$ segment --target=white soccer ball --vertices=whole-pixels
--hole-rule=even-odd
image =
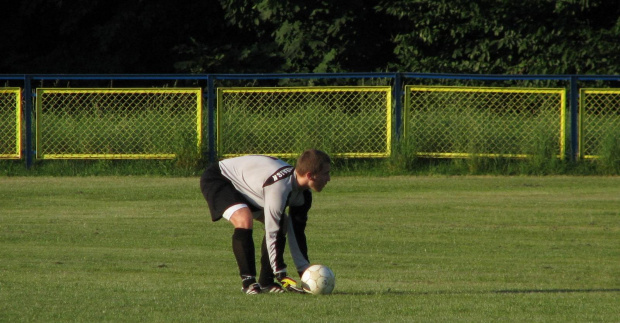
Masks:
[[[330,294],[335,287],[335,275],[331,269],[326,266],[317,264],[311,266],[306,269],[301,278],[302,286],[305,291],[315,295],[324,294]]]

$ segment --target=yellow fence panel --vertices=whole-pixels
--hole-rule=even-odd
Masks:
[[[0,159],[21,159],[21,146],[22,148],[21,133],[22,124],[21,121],[21,89],[17,88],[4,88],[0,90]]]
[[[566,89],[449,87],[417,86],[406,86],[403,129],[403,138],[413,146],[418,156],[445,158],[480,156],[491,157],[523,158],[537,154],[564,157],[565,152],[566,106]]]
[[[585,88],[580,90],[580,104],[579,135],[580,141],[579,145],[580,157],[588,159],[599,158],[603,155],[611,153],[615,151],[620,151],[620,89],[591,89]]]
[[[37,90],[36,107],[36,156],[40,159],[171,159],[176,157],[179,152],[189,148],[199,150],[201,145],[202,131],[202,92],[201,88],[183,89],[140,89],[136,88],[114,89],[76,89],[41,88]]]
[[[218,88],[217,125],[217,138],[218,154],[223,157],[229,157],[247,154],[264,154],[279,157],[293,157],[310,147],[325,150],[335,157],[387,157],[391,154],[392,110],[391,87],[361,87],[322,87],[244,88]]]

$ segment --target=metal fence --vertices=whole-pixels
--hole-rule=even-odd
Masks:
[[[39,88],[36,92],[36,158],[43,159],[166,159],[174,158],[176,152],[190,145],[200,150],[202,138],[202,89],[67,89]]]
[[[21,129],[21,89],[17,88],[5,88],[0,90],[0,159],[21,159],[21,146],[22,142]]]
[[[217,104],[217,147],[221,156],[229,157],[247,154],[265,154],[281,157],[292,157],[297,155],[307,147],[318,147],[329,152],[335,157],[386,157],[390,155],[391,145],[391,126],[392,100],[390,87],[324,87],[222,88],[218,89]]]
[[[407,86],[404,118],[404,137],[420,157],[470,157],[474,155],[488,157],[526,157],[539,153],[538,149],[549,147],[555,156],[563,158],[565,151],[565,120],[566,102],[565,89],[503,88]]]
[[[579,151],[582,158],[596,158],[605,153],[608,148],[620,146],[620,89],[587,89],[581,89],[580,101],[580,132],[579,136],[580,140],[580,146]]]
[[[538,75],[473,75],[406,73],[347,73],[343,74],[177,75],[0,75],[0,159],[24,159],[28,167],[36,159],[71,158],[176,158],[178,147],[192,145],[211,161],[223,157],[255,153],[290,156],[309,146],[327,150],[335,156],[346,158],[391,156],[393,144],[412,144],[419,157],[453,157],[481,156],[526,157],[542,149],[549,149],[552,156],[568,157],[572,160],[598,158],[620,142],[619,125],[620,76]]]

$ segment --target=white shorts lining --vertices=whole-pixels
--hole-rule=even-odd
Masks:
[[[230,221],[230,219],[233,213],[240,209],[244,208],[248,208],[247,204],[241,203],[240,204],[236,204],[230,207],[224,212],[222,216],[227,220]]]

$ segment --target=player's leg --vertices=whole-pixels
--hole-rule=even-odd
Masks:
[[[274,283],[275,276],[272,271],[266,246],[266,239],[264,236],[261,246],[261,268],[258,282],[264,290],[268,286]],[[254,219],[264,224],[264,214],[262,210],[253,213]],[[274,290],[275,291],[268,290],[271,292],[279,292]]]
[[[270,261],[266,244],[266,239],[264,236],[261,246],[261,267],[259,279],[259,283],[263,291],[267,291],[273,293],[280,293],[284,292],[280,285],[275,283],[275,275],[271,267]]]
[[[260,288],[256,281],[256,273],[254,245],[252,238],[252,216],[245,199],[234,187],[231,182],[222,175],[218,166],[214,165],[206,169],[200,180],[200,187],[204,197],[208,204],[212,220],[217,221],[222,218],[224,218],[231,222],[235,228],[232,237],[232,246],[233,250],[243,282],[243,291],[250,294],[254,294],[260,292]]]
[[[247,205],[243,203],[230,207],[224,214],[223,217],[229,220],[235,229],[246,229],[253,230],[253,215],[251,211]]]
[[[266,242],[266,237],[263,237],[261,248],[261,269],[259,279],[259,283],[263,291],[263,292],[280,293],[287,291],[298,292],[303,293],[303,289],[297,288],[297,282],[285,274],[286,272],[279,273],[279,279],[274,272],[270,262],[268,250]],[[286,265],[283,260],[283,255],[286,243],[286,232],[285,234],[286,222],[284,217],[280,224],[282,229],[278,232],[276,241],[276,252],[279,254],[277,258],[281,260],[277,265],[278,268],[286,268]]]
[[[232,247],[238,266],[240,275],[242,279],[242,290],[249,294],[254,294],[260,292],[260,288],[256,281],[255,248],[253,240],[253,218],[250,209],[245,205],[238,205],[230,208],[224,213],[223,217],[229,220],[234,227],[234,232],[232,238]],[[233,210],[229,212],[232,208]]]

